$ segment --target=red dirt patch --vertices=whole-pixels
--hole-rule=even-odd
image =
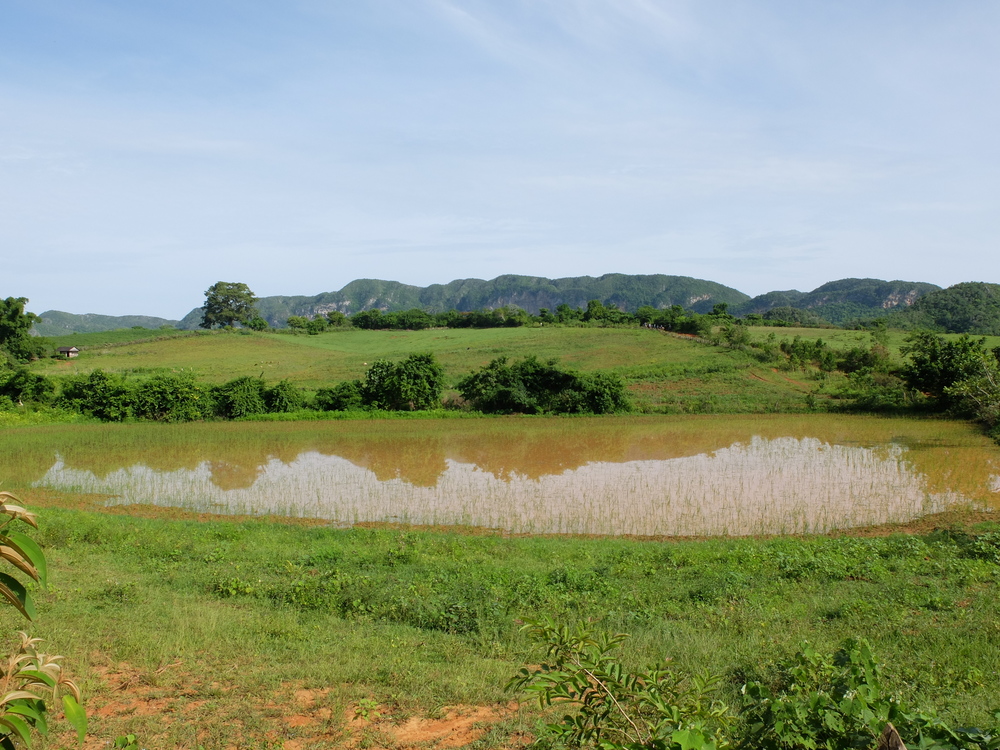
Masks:
[[[225,723],[229,729],[225,745],[234,749],[264,739],[279,744],[287,750],[311,750],[315,748],[358,748],[390,750],[418,747],[429,750],[459,748],[476,741],[495,724],[515,714],[517,706],[444,706],[433,717],[399,713],[395,707],[381,705],[361,711],[358,703],[345,704],[338,700],[336,687],[311,689],[285,682],[264,696],[237,695],[236,686],[202,682],[179,661],[147,672],[124,662],[111,665],[98,654],[92,654],[91,673],[93,684],[86,705],[92,722],[84,750],[106,749],[116,736],[130,732],[138,734],[143,747],[181,747],[168,738],[173,728],[183,728],[201,741],[214,724]],[[531,739],[513,737],[509,747],[520,747]]]

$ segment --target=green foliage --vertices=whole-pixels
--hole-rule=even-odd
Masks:
[[[364,406],[362,387],[362,381],[358,380],[344,381],[330,388],[322,388],[317,391],[314,403],[316,408],[322,411],[346,411],[360,409]]]
[[[305,398],[301,389],[294,385],[291,381],[284,379],[271,386],[264,389],[263,395],[266,411],[270,413],[287,413],[296,411],[302,408],[305,402]]]
[[[909,309],[890,315],[887,319],[888,324],[895,327],[914,328],[925,328],[948,333],[967,333],[975,335],[1000,335],[1000,285],[981,282],[965,282],[945,289],[931,292],[918,299]]]
[[[124,376],[97,369],[86,375],[76,376],[63,382],[56,404],[105,421],[117,422],[135,419],[170,422],[184,422],[206,418],[213,415],[215,408],[213,389],[198,382],[192,374],[158,373],[142,381],[130,382]]]
[[[995,365],[995,358],[985,350],[985,339],[974,340],[966,334],[952,341],[928,332],[917,332],[908,337],[906,343],[900,350],[909,357],[901,375],[909,387],[927,394],[936,400],[942,409],[956,404],[957,400],[949,389],[964,380],[981,376],[992,361]]]
[[[378,308],[360,312],[351,316],[349,320],[354,327],[365,330],[424,330],[435,324],[435,318],[421,309],[413,309],[385,314]]]
[[[953,727],[942,721],[935,711],[910,708],[900,696],[886,688],[883,671],[866,640],[849,639],[841,650],[833,656],[822,654],[806,642],[791,661],[780,666],[772,686],[756,680],[743,685],[746,734],[741,743],[743,747],[765,750],[793,750],[799,748],[821,748],[825,750],[843,750],[874,747],[887,724],[893,724],[908,747],[923,750],[994,750],[1000,746],[1000,712],[994,715],[995,726],[987,730],[969,727]]]
[[[791,660],[780,664],[763,679],[748,680],[741,688],[740,719],[719,696],[720,678],[707,674],[687,676],[665,662],[639,671],[626,670],[615,652],[627,635],[594,634],[582,625],[574,630],[546,618],[528,621],[523,629],[546,648],[545,661],[535,668],[520,670],[507,687],[533,695],[543,708],[554,704],[572,706],[576,712],[566,714],[561,722],[549,724],[534,744],[538,747],[598,747],[604,750],[720,750],[729,746],[755,750],[848,750],[874,747],[888,724],[893,724],[910,747],[922,750],[996,750],[1000,745],[1000,725],[989,729],[951,727],[932,710],[913,710],[885,685],[883,671],[865,640],[849,639],[835,655],[826,655],[805,642]]]
[[[508,685],[508,689],[523,690],[535,696],[542,707],[556,704],[573,706],[577,712],[563,716],[562,722],[547,725],[545,734],[535,745],[572,748],[599,747],[606,750],[647,748],[659,750],[723,750],[731,746],[731,727],[735,717],[728,706],[717,697],[721,679],[707,674],[689,677],[679,674],[665,662],[636,672],[625,670],[614,652],[628,636],[621,634],[596,636],[583,626],[572,630],[566,626],[558,626],[550,619],[528,620],[524,627],[535,641],[544,644],[546,661],[535,669],[523,669]]]
[[[211,389],[197,382],[192,374],[157,374],[142,382],[132,386],[132,414],[135,418],[169,422],[182,422],[198,420],[212,415],[214,408],[214,402]]]
[[[318,335],[327,329],[328,323],[325,317],[318,316],[308,321],[305,327],[306,330],[309,335]]]
[[[292,315],[286,321],[286,325],[290,328],[296,331],[301,330],[305,330],[309,322],[308,317]]]
[[[22,403],[26,401],[42,403],[46,403],[50,401],[55,391],[55,385],[51,380],[42,375],[34,373],[23,367],[18,367],[8,370],[0,369],[0,395],[8,398],[12,402]]]
[[[40,652],[37,647],[42,641],[21,632],[19,649],[0,663],[0,747],[12,750],[18,745],[31,747],[33,730],[44,736],[48,733],[46,700],[50,695],[53,701],[61,697],[66,718],[76,730],[81,745],[86,733],[87,723],[86,713],[80,705],[80,690],[63,672],[60,662],[63,657]],[[21,521],[37,529],[35,515],[10,501],[18,500],[8,492],[0,492],[0,515],[8,517],[0,526],[0,557],[42,586],[46,586],[47,564],[41,548],[32,538],[23,533],[8,529],[12,522]],[[33,599],[23,583],[7,573],[0,573],[0,597],[30,621],[36,617]]]
[[[330,327],[337,328],[341,328],[349,325],[349,321],[346,315],[342,312],[338,310],[332,310],[327,313],[327,320]]]
[[[23,297],[17,298],[9,297],[0,301],[0,349],[6,352],[17,361],[24,362],[40,357],[45,345],[35,337],[30,336],[31,328],[39,318],[33,313],[25,312],[25,306],[29,300]]]
[[[836,657],[821,654],[806,642],[790,663],[781,667],[777,687],[773,688],[760,681],[751,681],[742,688],[747,700],[744,710],[744,718],[748,725],[748,736],[743,745],[764,750],[803,748],[823,748],[827,750],[873,747],[887,722],[899,723],[902,715],[898,697],[887,693],[883,686],[882,672],[865,641],[850,641]]]
[[[75,376],[63,382],[62,389],[57,401],[58,405],[78,411],[105,421],[123,421],[134,416],[135,398],[133,390],[122,375],[106,372],[100,369],[96,369],[88,375]]]
[[[260,414],[267,413],[267,406],[265,398],[266,384],[260,377],[245,376],[230,381],[215,388],[213,392],[215,403],[216,414],[224,418],[235,419]]]
[[[396,411],[407,411],[429,409],[439,406],[444,386],[444,372],[432,354],[413,354],[396,364],[386,360],[377,360],[369,369],[361,385],[361,394],[364,405],[377,409]]]
[[[762,316],[762,323],[768,325],[813,327],[829,325],[828,321],[814,311],[791,306],[779,306],[766,311]]]
[[[462,379],[457,387],[463,398],[478,410],[487,413],[606,413],[629,410],[630,406],[622,381],[616,376],[604,373],[582,374],[560,369],[554,361],[543,363],[533,356],[511,364],[504,358],[495,359],[486,366]]]
[[[1000,424],[1000,367],[995,358],[991,359],[984,356],[975,373],[945,388],[945,394],[961,411],[971,414],[979,421],[993,429]]]
[[[205,292],[206,300],[202,308],[203,313],[200,327],[208,329],[215,327],[231,327],[238,323],[247,324],[259,316],[256,310],[257,299],[245,283],[219,281]]]

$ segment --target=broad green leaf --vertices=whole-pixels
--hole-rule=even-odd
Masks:
[[[30,728],[26,722],[21,718],[12,714],[6,713],[0,717],[0,725],[9,729],[19,737],[25,746],[30,746]]]
[[[25,588],[18,580],[7,574],[0,573],[0,594],[29,620],[34,620],[37,615],[33,602],[29,594]]]
[[[77,730],[78,740],[81,744],[86,736],[88,722],[85,709],[79,704],[73,696],[69,695],[64,695],[62,698],[66,719]]]
[[[16,531],[12,531],[7,534],[8,544],[28,559],[37,571],[39,582],[44,586],[46,585],[47,575],[47,566],[45,557],[43,552],[37,543],[30,537],[25,534]]]
[[[44,705],[39,701],[43,708],[39,709],[32,705],[22,702],[11,705],[7,708],[7,712],[24,716],[29,719],[34,728],[42,735],[46,735],[48,731],[48,726],[45,718],[44,709]]]

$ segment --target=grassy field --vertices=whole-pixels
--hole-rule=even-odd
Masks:
[[[662,543],[614,539],[524,538],[399,528],[339,529],[258,521],[197,521],[195,516],[133,507],[129,516],[87,510],[89,498],[57,498],[35,489],[24,498],[42,509],[41,538],[50,561],[52,587],[41,596],[41,617],[30,630],[68,658],[87,695],[93,730],[87,748],[104,747],[116,735],[132,731],[149,748],[218,748],[431,747],[449,733],[477,748],[517,746],[542,716],[531,706],[516,710],[502,685],[524,663],[537,663],[540,653],[518,632],[519,617],[544,615],[630,633],[622,658],[632,666],[668,657],[682,670],[717,672],[724,676],[728,700],[735,702],[744,679],[765,676],[805,640],[830,651],[852,635],[870,639],[894,689],[958,722],[983,722],[1000,700],[1000,613],[998,549],[955,531],[929,531],[949,519],[928,521],[912,535],[724,540]],[[5,613],[4,632],[22,626]],[[38,747],[71,747],[66,737]],[[980,531],[998,528],[987,520]]]
[[[616,329],[548,327],[476,330],[378,331],[333,331],[315,336],[220,332],[187,334],[167,339],[84,345],[80,356],[72,361],[45,359],[32,366],[38,371],[56,378],[97,369],[141,375],[162,370],[191,372],[207,382],[217,383],[245,375],[259,375],[271,382],[286,378],[309,390],[345,380],[362,377],[371,363],[380,358],[397,360],[416,352],[432,351],[441,363],[452,386],[464,375],[498,357],[535,356],[542,360],[556,359],[565,366],[584,371],[611,371],[625,378],[640,411],[676,413],[754,413],[804,410],[806,395],[817,388],[816,373],[783,372],[756,362],[745,354],[646,329]]]
[[[613,369],[625,363],[635,367],[665,363],[693,365],[713,360],[713,351],[642,329],[592,329],[551,327],[477,330],[375,331],[345,330],[312,336],[221,332],[112,346],[85,347],[79,358],[69,361],[48,360],[39,364],[40,369],[55,374],[86,371],[99,367],[111,371],[135,371],[163,368],[191,370],[210,382],[221,382],[238,376],[263,373],[269,379],[288,378],[309,388],[362,376],[370,363],[379,358],[400,359],[412,353],[432,351],[454,380],[500,356],[517,357],[532,355],[544,360],[555,357],[568,366],[585,371]]]

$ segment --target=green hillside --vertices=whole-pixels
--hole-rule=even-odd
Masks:
[[[752,313],[763,314],[777,307],[792,307],[810,310],[829,323],[840,325],[856,320],[883,317],[895,310],[909,308],[925,295],[940,290],[938,286],[929,283],[908,281],[848,278],[829,282],[807,293],[795,290],[772,292],[754,298],[730,311],[739,316]]]
[[[93,314],[76,314],[53,310],[40,313],[41,321],[34,324],[34,330],[39,336],[54,337],[75,333],[87,333],[139,327],[150,329],[158,329],[165,326],[170,327],[177,326],[181,321],[141,315],[112,316]]]
[[[886,318],[887,325],[904,329],[922,328],[946,333],[969,333],[977,335],[1000,335],[1000,284],[977,282],[965,282],[926,295],[917,300],[909,309],[896,312]]]
[[[588,301],[596,299],[632,312],[645,305],[660,309],[677,305],[701,313],[709,312],[716,303],[727,303],[730,312],[738,316],[766,313],[777,308],[795,308],[809,311],[823,320],[837,325],[884,316],[914,304],[923,296],[941,289],[930,283],[851,278],[832,281],[808,293],[795,290],[773,291],[751,299],[747,294],[715,282],[683,276],[607,274],[599,277],[582,276],[553,279],[532,276],[506,275],[490,280],[460,279],[424,287],[377,279],[356,279],[339,290],[310,296],[302,295],[261,297],[257,307],[271,326],[283,327],[290,315],[313,317],[335,310],[349,314],[367,310],[397,311],[418,308],[434,314],[448,310],[470,311],[514,305],[535,314],[542,308],[553,310],[563,303],[575,308],[586,307]],[[69,334],[137,327],[157,329],[168,325],[189,331],[199,327],[203,313],[199,306],[178,321],[146,316],[126,316],[78,315],[57,311],[42,312],[42,322],[34,327],[37,334],[51,337]],[[908,317],[900,325],[915,326]]]
[[[611,371],[624,379],[639,411],[678,413],[737,413],[803,410],[807,394],[817,387],[812,373],[788,372],[755,361],[742,352],[724,347],[709,346],[685,337],[643,328],[579,328],[554,326],[493,329],[433,329],[421,331],[367,331],[349,329],[312,336],[240,331],[201,331],[123,342],[77,343],[82,353],[74,360],[42,359],[31,365],[33,370],[57,379],[98,369],[143,377],[156,372],[190,372],[207,383],[221,383],[244,375],[261,376],[270,384],[284,378],[309,391],[362,376],[376,359],[400,360],[413,353],[432,352],[443,367],[448,385],[452,387],[465,375],[501,356],[513,360],[532,355],[543,361],[555,359],[564,367],[584,372]]]

